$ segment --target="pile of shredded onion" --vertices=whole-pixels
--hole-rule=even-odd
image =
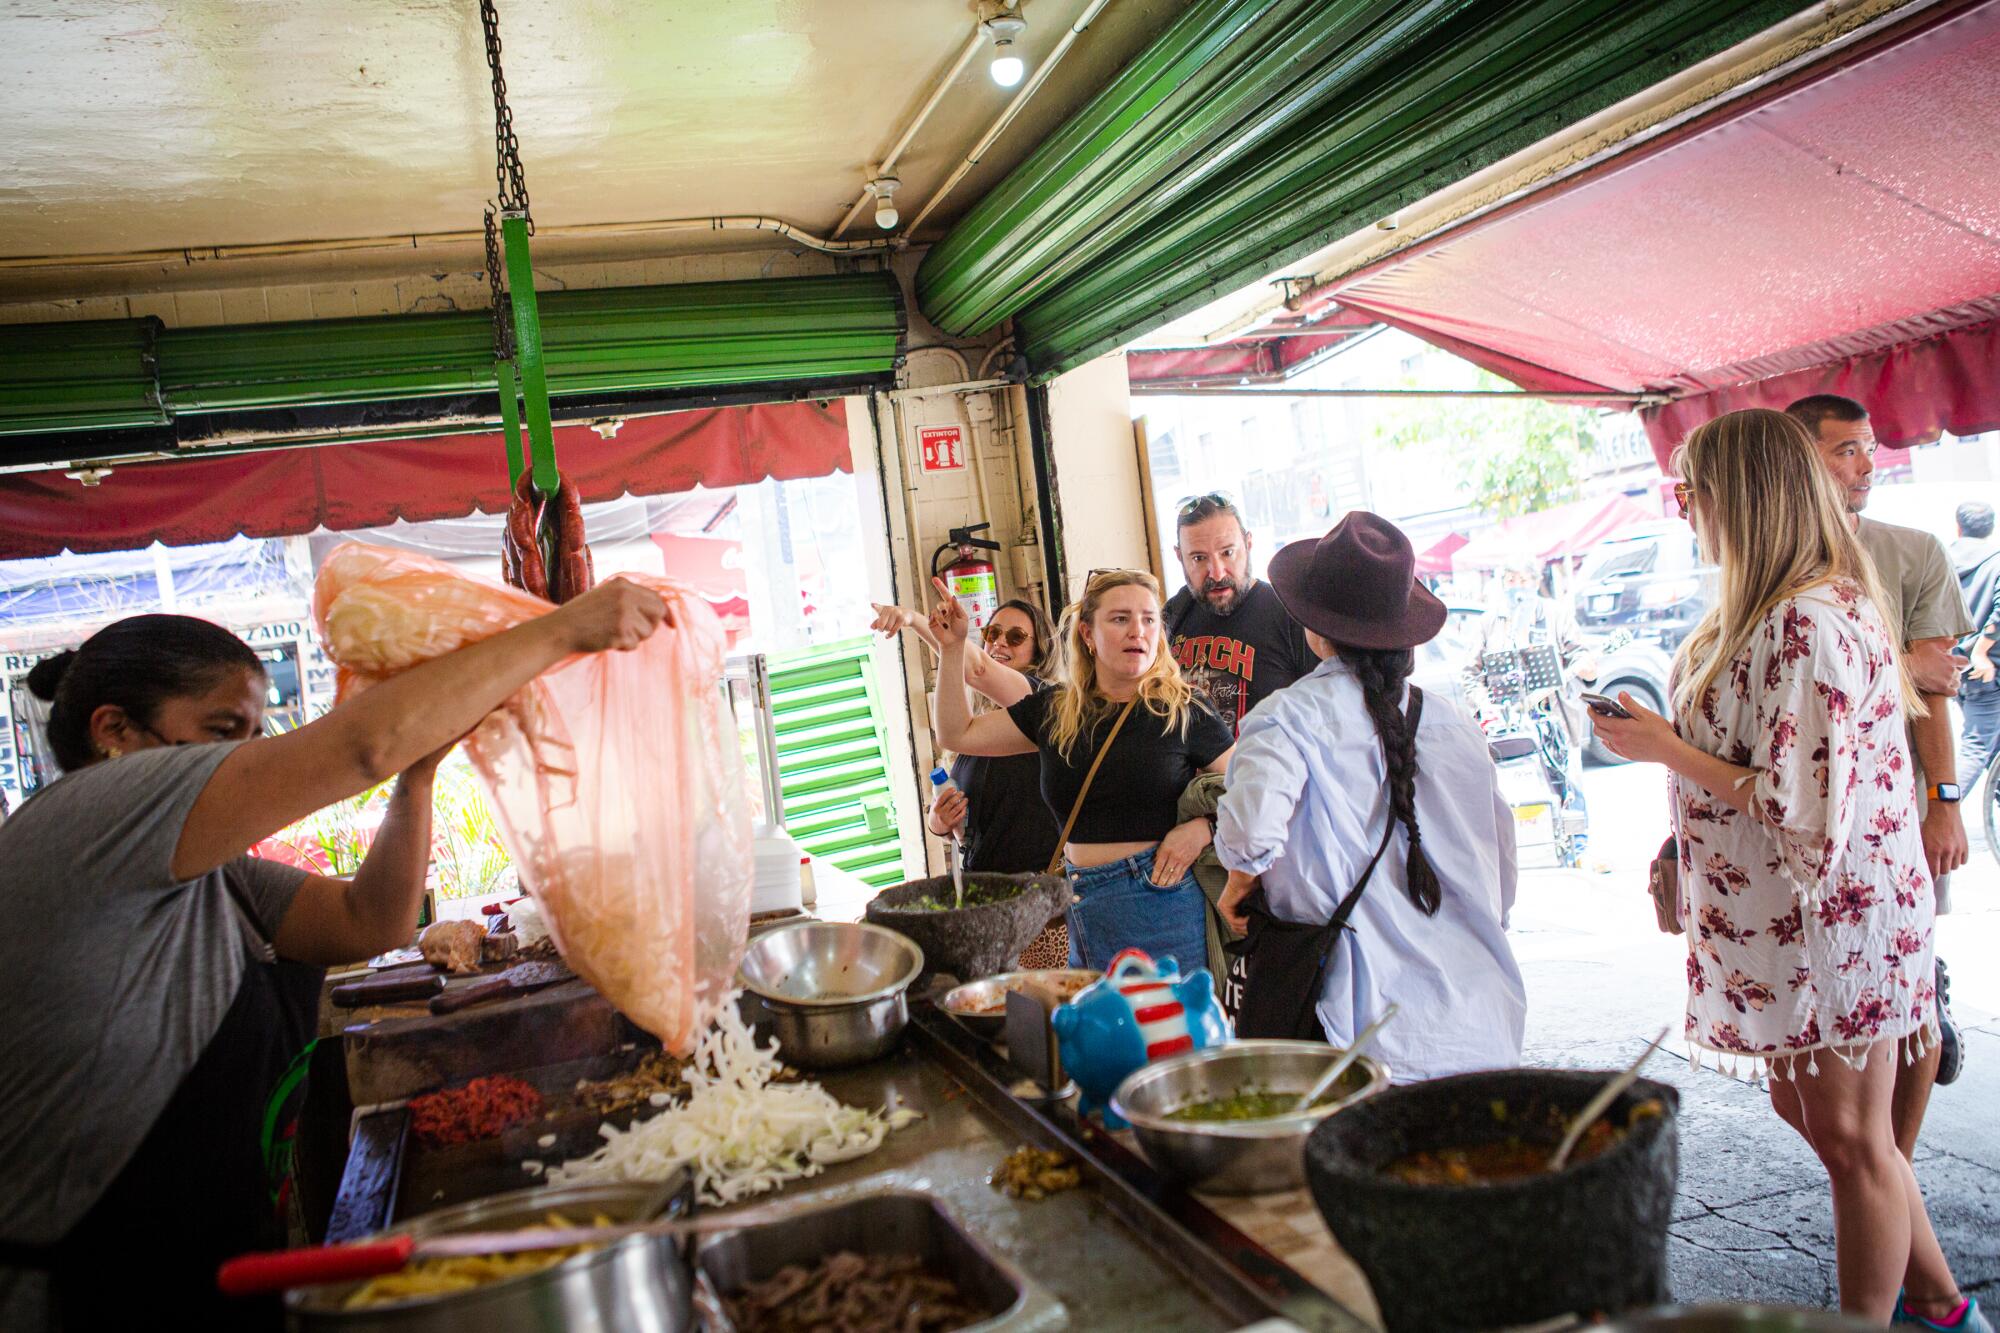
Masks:
[[[685,1075],[691,1089],[686,1099],[623,1131],[607,1123],[599,1127],[606,1144],[591,1155],[548,1168],[545,1178],[555,1184],[607,1181],[663,1181],[684,1165],[692,1171],[703,1202],[731,1204],[821,1172],[827,1165],[864,1156],[879,1147],[887,1133],[918,1117],[912,1110],[870,1111],[844,1105],[814,1082],[774,1082],[782,1069],[776,1043],[760,1049],[731,995],[700,1039]]]

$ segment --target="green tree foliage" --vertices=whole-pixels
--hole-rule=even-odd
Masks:
[[[1577,498],[1585,461],[1598,444],[1596,415],[1592,410],[1533,399],[1460,399],[1427,399],[1385,409],[1376,419],[1377,442],[1398,449],[1443,447],[1472,505],[1494,516],[1504,518],[1545,509]],[[1467,388],[1511,390],[1516,387],[1483,370]]]

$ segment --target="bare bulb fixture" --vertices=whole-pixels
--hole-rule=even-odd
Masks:
[[[1021,82],[1025,74],[1025,61],[1016,53],[1015,43],[1024,33],[1027,25],[1024,17],[1010,8],[1001,10],[982,22],[982,29],[994,42],[994,55],[988,70],[995,83],[1004,88],[1013,88]]]
[[[874,213],[876,225],[885,231],[894,229],[901,218],[894,201],[894,196],[900,185],[899,179],[892,176],[881,176],[870,181],[868,187],[876,200]]]

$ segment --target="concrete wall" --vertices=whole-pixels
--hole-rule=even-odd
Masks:
[[[1068,600],[1079,594],[1088,571],[1094,568],[1151,568],[1145,476],[1133,427],[1128,379],[1123,353],[1097,359],[1051,382],[1048,389],[1054,492]]]

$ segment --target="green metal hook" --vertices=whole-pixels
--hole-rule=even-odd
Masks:
[[[527,214],[508,211],[500,216],[510,299],[514,318],[516,350],[525,414],[529,458],[536,488],[549,498],[555,495],[561,482],[553,447],[551,419],[541,327],[533,280]]]

